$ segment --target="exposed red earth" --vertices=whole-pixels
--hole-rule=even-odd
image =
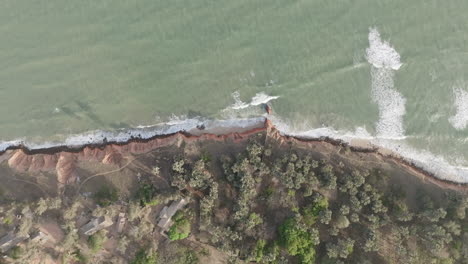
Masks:
[[[220,135],[210,133],[206,133],[199,135],[195,135],[184,132],[179,132],[174,134],[158,136],[148,139],[132,139],[127,142],[121,143],[113,143],[111,142],[103,144],[87,145],[80,148],[59,147],[31,150],[21,146],[8,150],[0,156],[0,160],[8,158],[8,164],[11,168],[21,172],[30,172],[47,171],[56,173],[58,182],[62,184],[67,184],[74,183],[77,177],[76,173],[77,163],[81,161],[90,161],[121,166],[125,158],[133,155],[146,153],[165,146],[178,145],[182,142],[207,141],[208,140],[221,141],[230,140],[235,142],[246,140],[252,135],[261,132],[267,132],[268,138],[276,141],[280,144],[285,144],[288,142],[293,142],[300,145],[329,144],[336,146],[348,146],[345,142],[327,138],[307,139],[282,135],[273,125],[270,120],[266,119],[263,127],[251,129],[244,132],[233,132]],[[393,154],[384,154],[377,148],[363,148],[350,146],[352,151],[365,153],[392,160],[405,167],[415,175],[423,180],[432,182],[440,187],[462,191],[468,191],[468,184],[461,184],[439,179],[433,175],[411,163]]]

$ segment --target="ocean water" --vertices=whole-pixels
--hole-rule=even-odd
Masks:
[[[104,134],[123,139],[155,124],[165,124],[172,127],[160,127],[149,134],[194,126],[200,119],[231,120],[222,124],[233,124],[232,120],[258,117],[263,114],[261,103],[269,102],[274,110],[273,120],[284,133],[306,136],[329,136],[342,139],[363,138],[396,151],[445,179],[468,182],[468,89],[468,24],[466,20],[467,1],[405,0],[339,0],[335,1],[315,0],[280,0],[234,1],[190,0],[153,1],[147,0],[57,1],[6,0],[0,3],[0,148],[23,142],[36,146],[43,146],[53,142],[71,144],[102,139]]]

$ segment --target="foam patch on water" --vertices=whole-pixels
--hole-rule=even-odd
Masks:
[[[279,96],[270,96],[263,92],[259,92],[261,93],[257,93],[251,100],[250,105],[252,106],[256,106],[261,104],[265,104],[268,103],[268,102],[279,98]]]
[[[232,96],[234,100],[234,104],[225,109],[224,110],[224,111],[244,109],[253,106],[257,106],[263,104],[265,104],[271,101],[279,98],[279,96],[271,96],[267,94],[264,92],[257,93],[253,98],[252,96],[250,103],[243,102],[240,98],[240,92],[236,91],[232,93]]]
[[[453,87],[453,92],[455,100],[455,105],[456,111],[455,115],[451,116],[449,119],[450,124],[456,129],[458,130],[462,130],[466,128],[468,124],[468,92],[465,90],[459,87],[455,87],[454,89]]]
[[[405,113],[405,106],[406,100],[399,92],[394,89],[394,71],[399,69],[401,65],[400,56],[392,46],[387,42],[381,40],[380,35],[376,28],[371,28],[369,34],[369,48],[366,50],[368,62],[373,66],[371,69],[371,81],[372,89],[371,93],[372,101],[378,105],[379,111],[379,119],[376,126],[377,137],[386,138],[400,139],[404,138],[403,117]]]
[[[379,113],[379,119],[376,125],[377,136],[387,138],[404,138],[403,116],[405,115],[405,106],[406,100],[399,92],[394,89],[394,84],[393,77],[394,73],[393,70],[378,68],[371,68],[371,77],[372,89],[371,93],[372,101],[378,105]]]
[[[240,93],[237,91],[236,91],[232,93],[232,96],[235,102],[230,108],[236,110],[246,108],[250,105],[244,102],[240,99]]]
[[[370,28],[368,37],[369,41],[369,48],[366,49],[367,61],[377,68],[389,68],[394,70],[398,70],[402,64],[400,60],[400,54],[386,41],[382,41],[380,34],[376,28]]]

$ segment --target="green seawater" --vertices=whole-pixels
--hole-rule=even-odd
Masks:
[[[408,0],[255,0],[216,0],[126,0],[74,1],[2,0],[0,4],[0,140],[22,139],[39,142],[97,129],[108,130],[152,124],[169,120],[171,116],[202,116],[212,118],[225,118],[222,110],[234,103],[231,93],[238,91],[242,100],[248,102],[255,94],[262,92],[279,98],[271,102],[276,114],[293,129],[304,131],[324,126],[351,132],[357,127],[363,127],[373,136],[379,116],[378,106],[371,100],[371,67],[366,58],[369,28],[376,26],[383,40],[387,40],[401,56],[402,67],[394,74],[395,89],[406,99],[403,121],[407,143],[418,149],[427,150],[462,164],[468,153],[464,143],[468,133],[468,129],[456,130],[448,121],[455,113],[453,87],[468,89],[465,81],[468,71],[468,23],[466,19],[468,1]]]

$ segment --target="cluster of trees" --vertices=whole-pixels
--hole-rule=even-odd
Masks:
[[[389,183],[389,176],[384,172],[377,170],[359,170],[343,163],[333,164],[325,160],[314,160],[311,156],[289,153],[275,160],[271,155],[272,151],[255,142],[247,147],[246,152],[235,157],[221,157],[225,179],[237,192],[234,200],[235,206],[231,212],[233,221],[227,226],[217,226],[212,233],[216,245],[222,247],[223,243],[235,248],[229,252],[240,258],[263,263],[278,261],[284,257],[281,252],[285,252],[290,256],[296,256],[301,263],[313,263],[318,259],[325,263],[340,262],[350,258],[356,261],[370,261],[378,255],[388,253],[381,251],[383,243],[393,245],[398,257],[394,260],[402,263],[414,261],[431,261],[435,259],[440,261],[463,260],[464,248],[468,249],[468,244],[454,243],[464,236],[463,225],[468,226],[464,219],[468,205],[468,198],[459,195],[451,200],[434,201],[432,206],[414,206],[401,187]],[[256,209],[255,205],[269,206],[273,210],[290,210],[290,216],[283,221],[275,235],[265,233],[266,227],[278,224],[267,218]],[[252,237],[256,243],[250,246],[250,254],[243,253],[246,247],[241,241],[248,241]],[[453,252],[453,257],[448,258],[442,252]],[[416,245],[418,250],[409,250],[410,245]],[[395,236],[389,235],[388,230],[393,230]],[[317,254],[318,247],[325,250]],[[278,209],[277,204],[282,204],[283,209]],[[250,232],[255,227],[258,232]],[[285,251],[275,250],[283,247]],[[222,233],[224,238],[217,233]]]
[[[238,157],[235,161],[228,157],[223,157],[223,167],[225,170],[225,176],[229,183],[231,183],[236,189],[238,193],[238,197],[235,210],[234,218],[238,221],[245,221],[249,217],[251,201],[257,195],[256,186],[261,173],[261,168],[266,167],[261,160],[262,148],[259,144],[253,144],[248,147],[246,154]]]
[[[294,218],[288,218],[279,228],[279,240],[281,244],[285,247],[288,253],[292,256],[299,256],[302,263],[306,264],[314,263],[315,259],[315,251],[314,247],[320,243],[319,235],[318,230],[313,228],[311,229],[306,228],[305,226],[300,224],[298,220]]]
[[[281,180],[281,182],[286,188],[291,189],[298,190],[305,186],[304,196],[308,196],[312,195],[314,187],[318,186],[318,180],[313,170],[318,167],[318,162],[314,160],[309,156],[304,157],[300,158],[295,154],[285,156],[276,162],[273,168],[273,174]]]
[[[196,198],[199,199],[200,211],[200,221],[204,228],[205,228],[211,224],[211,218],[215,204],[218,199],[218,182],[216,182],[209,170],[209,163],[212,159],[206,154],[205,154],[192,164],[181,158],[177,158],[172,165],[173,176],[172,185],[180,190],[187,190],[191,193],[195,194]]]
[[[146,248],[136,251],[135,242],[143,241],[138,246],[151,239],[157,219],[155,206],[185,197],[193,202],[187,209],[178,211],[172,218],[173,225],[168,229],[168,236],[173,244],[179,245],[180,241],[190,235],[193,228],[200,228],[201,233],[209,236],[209,243],[229,256],[233,264],[238,260],[261,263],[378,263],[387,261],[394,263],[468,263],[468,220],[465,213],[468,208],[468,197],[452,192],[440,195],[425,192],[421,195],[406,195],[407,188],[391,182],[385,172],[355,166],[334,160],[317,159],[302,150],[292,151],[289,146],[273,152],[272,147],[254,141],[240,154],[217,159],[206,153],[194,159],[176,157],[168,170],[153,167],[152,176],[163,177],[161,171],[170,172],[171,187],[163,190],[147,181],[142,181],[134,197],[128,201],[127,212],[130,227],[119,239],[116,250],[121,256],[136,253],[131,264],[175,263],[171,258],[184,263],[198,263],[197,253],[192,250],[169,257]],[[99,232],[89,237],[86,245],[78,245],[79,237],[75,223],[77,215],[84,211],[95,216],[106,215],[115,216],[121,203],[117,204],[118,194],[114,189],[107,187],[99,190],[93,197],[98,206],[94,209],[88,208],[89,204],[79,199],[67,201],[56,198],[41,199],[32,205],[12,204],[0,209],[0,216],[7,227],[16,226],[19,233],[28,233],[40,215],[52,216],[49,210],[63,209],[62,227],[66,234],[61,244],[65,257],[76,262],[87,262],[86,257],[99,251],[106,239],[105,233]],[[20,220],[15,217],[19,214],[23,216]]]
[[[191,231],[191,218],[190,214],[186,211],[178,211],[172,218],[173,223],[168,232],[168,235],[171,241],[172,239],[173,241],[183,239],[188,237]]]

